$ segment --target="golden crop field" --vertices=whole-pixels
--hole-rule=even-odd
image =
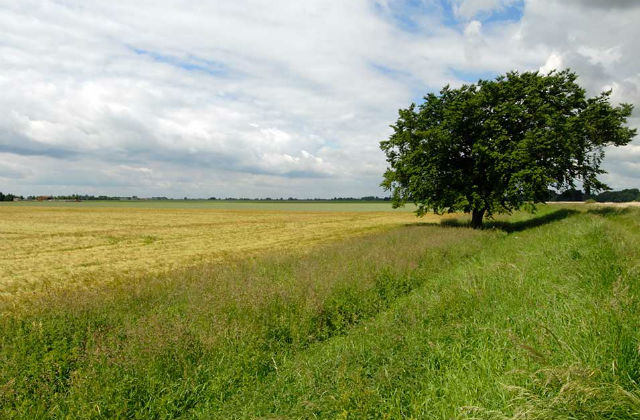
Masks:
[[[409,223],[436,221],[437,215],[418,220],[412,212],[372,211],[300,211],[232,208],[195,208],[104,206],[6,205],[0,207],[0,304],[23,294],[64,287],[89,287],[116,277],[133,279],[141,274],[156,273],[202,263],[215,263],[267,251],[290,251],[307,249],[310,245]]]

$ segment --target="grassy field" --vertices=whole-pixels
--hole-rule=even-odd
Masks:
[[[136,282],[97,283],[87,288],[64,288],[50,293],[34,295],[28,307],[0,319],[0,418],[383,418],[640,419],[640,209],[577,206],[571,209],[548,206],[535,215],[520,213],[491,223],[490,228],[478,232],[458,223],[407,225],[317,244],[302,254],[268,250],[222,264],[203,264],[139,278]]]
[[[393,211],[389,203],[287,203],[196,201],[151,201],[123,202],[108,201],[104,202],[29,202],[11,203],[0,206],[0,306],[14,303],[16,296],[63,287],[92,287],[95,283],[165,271],[206,262],[222,262],[271,249],[300,252],[315,244],[409,223],[416,223],[416,219],[407,211]]]

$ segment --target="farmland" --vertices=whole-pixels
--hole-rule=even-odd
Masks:
[[[442,222],[434,216],[418,220],[409,212],[329,211],[325,209],[190,209],[176,208],[144,208],[89,205],[85,208],[11,205],[0,210],[10,215],[19,208],[24,214],[3,217],[3,236],[38,225],[41,232],[55,221],[55,237],[80,236],[93,226],[94,232],[82,240],[101,242],[109,230],[132,236],[116,244],[120,259],[147,258],[140,250],[166,240],[165,257],[125,269],[106,263],[69,287],[33,288],[24,306],[11,309],[0,319],[0,418],[460,418],[547,419],[640,418],[640,209],[593,206],[542,206],[536,214],[518,213],[490,221],[486,230],[469,230],[463,217]],[[216,246],[194,233],[189,242],[176,239],[199,230],[217,233],[213,220],[236,226],[224,240],[235,243],[235,251],[203,253],[204,257],[176,259],[161,271],[144,271],[161,260],[175,258],[169,248],[187,248],[187,242],[204,244],[190,250]],[[19,294],[21,280],[14,278],[10,297]],[[268,241],[268,247],[252,246],[250,238]],[[50,239],[43,233],[33,232],[30,241]],[[160,238],[145,245],[143,234]],[[182,225],[198,219],[198,228]],[[37,261],[39,250],[26,251]],[[12,238],[19,245],[26,232]],[[293,239],[282,239],[280,233],[292,235]],[[66,282],[61,271],[56,282]]]
[[[205,262],[222,262],[272,249],[283,251],[304,251],[310,245],[409,223],[415,223],[416,219],[408,211],[392,211],[389,203],[283,203],[183,201],[142,201],[138,202],[61,202],[0,204],[0,302],[14,299],[20,294],[60,287],[87,287],[98,282],[126,276],[133,277],[150,273],[157,273]],[[429,220],[438,220],[433,215]]]

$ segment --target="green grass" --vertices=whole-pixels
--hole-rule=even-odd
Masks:
[[[0,418],[436,418],[601,419],[640,418],[640,254],[640,211],[628,209],[599,209],[588,212],[575,212],[546,207],[533,217],[521,213],[492,223],[493,229],[478,231],[458,226],[413,226],[324,246],[303,257],[268,255],[227,266],[203,266],[129,284],[124,277],[118,285],[35,298],[31,309],[0,321]]]

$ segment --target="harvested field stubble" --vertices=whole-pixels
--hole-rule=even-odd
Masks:
[[[162,272],[203,263],[228,261],[268,250],[303,252],[311,245],[416,222],[415,216],[407,212],[348,212],[292,211],[189,208],[81,207],[21,206],[0,206],[0,304],[22,294],[62,287],[85,287],[111,280],[115,277],[123,278]],[[438,222],[438,217],[432,215],[428,220]]]

